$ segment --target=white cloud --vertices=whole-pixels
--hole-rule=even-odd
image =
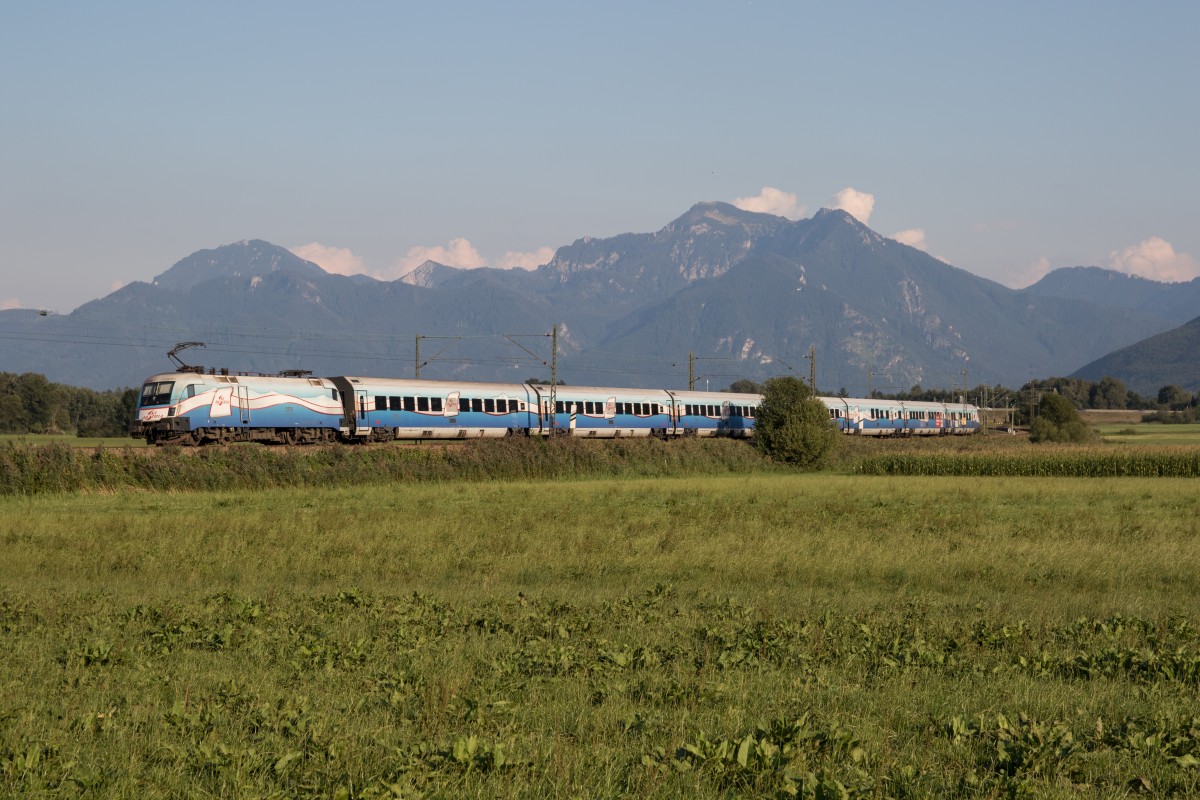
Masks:
[[[20,300],[16,298],[10,298],[0,302],[0,310],[8,310],[17,309],[22,307]]]
[[[468,239],[459,237],[451,240],[446,245],[416,246],[410,248],[405,255],[395,260],[389,267],[382,269],[367,269],[362,259],[349,249],[326,246],[316,242],[290,248],[291,253],[316,264],[329,273],[343,275],[364,274],[383,280],[393,280],[404,276],[426,261],[433,261],[450,267],[468,269],[487,266],[487,261]],[[517,268],[531,270],[552,260],[555,250],[550,247],[541,247],[529,252],[507,251],[495,265],[502,269]]]
[[[503,257],[496,266],[502,269],[511,269],[516,268],[528,270],[532,270],[551,261],[555,253],[555,249],[550,247],[542,247],[530,252],[507,251]]]
[[[807,210],[806,206],[799,203],[796,195],[771,187],[763,187],[758,196],[737,198],[731,203],[735,206],[746,211],[772,214],[794,220],[798,220],[804,216]]]
[[[407,251],[406,255],[398,259],[387,272],[389,277],[394,278],[401,277],[428,260],[452,267],[469,269],[485,266],[485,261],[476,248],[465,238],[460,237],[451,240],[447,245],[421,246],[414,246]]]
[[[301,258],[316,264],[326,271],[333,274],[348,275],[362,274],[366,273],[362,259],[346,248],[329,247],[316,242],[290,248],[291,252]]]
[[[1188,281],[1200,275],[1200,263],[1190,254],[1176,252],[1171,244],[1159,237],[1154,236],[1118,251],[1113,251],[1109,257],[1111,267],[1116,270],[1128,274],[1166,282]]]
[[[872,213],[875,202],[875,197],[872,193],[862,192],[848,187],[836,193],[830,201],[830,208],[844,210],[866,225]]]
[[[1036,261],[1026,266],[1015,269],[1010,278],[1005,284],[1014,289],[1021,289],[1032,285],[1049,273],[1052,269],[1051,263],[1047,257],[1043,256]]]
[[[926,235],[924,229],[918,228],[913,228],[900,231],[893,234],[888,238],[923,251],[927,251]]]

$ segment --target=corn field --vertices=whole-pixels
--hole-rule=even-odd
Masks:
[[[1071,477],[1200,477],[1200,451],[1188,449],[1139,449],[1135,452],[1097,447],[1093,448],[1060,448],[1014,453],[898,453],[864,457],[853,465],[851,471],[858,474],[924,476]]]

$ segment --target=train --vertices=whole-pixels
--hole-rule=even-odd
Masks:
[[[752,436],[761,394],[518,383],[494,383],[345,376],[231,374],[226,370],[203,372],[198,370],[156,374],[143,382],[130,435],[154,445],[215,445],[243,442],[286,444],[354,443],[564,435],[587,438]],[[818,397],[828,410],[831,424],[848,435],[879,436],[969,435],[980,430],[979,409],[967,403],[912,402],[870,398]]]

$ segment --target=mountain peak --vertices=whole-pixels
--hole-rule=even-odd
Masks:
[[[459,273],[457,269],[432,260],[426,260],[400,278],[402,283],[425,288],[434,288],[443,283],[446,279]]]
[[[828,223],[844,222],[859,227],[868,228],[868,226],[844,209],[827,208],[823,207],[818,210],[814,215],[812,219],[815,221],[822,221]]]
[[[200,250],[181,260],[152,280],[153,285],[173,291],[187,291],[196,286],[213,279],[236,277],[254,277],[281,270],[295,271],[310,275],[324,272],[320,267],[295,255],[286,249],[263,240],[243,240],[208,250]]]
[[[759,212],[747,211],[728,203],[717,201],[706,201],[695,204],[684,214],[666,226],[662,231],[675,231],[686,230],[698,225],[741,226],[760,226],[771,221],[785,221],[785,218]]]

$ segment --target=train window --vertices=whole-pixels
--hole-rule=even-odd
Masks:
[[[437,412],[443,411],[443,399],[440,397],[435,397],[431,399],[431,410]]]
[[[483,409],[485,413],[493,413],[496,411],[495,404],[495,400],[491,398],[487,398],[483,400]]]
[[[417,405],[417,410],[421,412],[425,412],[429,411],[429,397],[416,397]]]
[[[633,406],[633,416],[642,416],[642,404],[636,402],[632,404]]]
[[[336,401],[339,400],[339,393],[337,389],[331,389],[331,398]]]
[[[387,409],[395,411],[402,410],[402,399],[399,397],[388,397]]]
[[[375,396],[375,410],[387,410],[388,406],[388,400],[386,396]]]
[[[170,397],[174,384],[172,381],[146,383],[143,387],[141,401],[141,406],[160,405],[164,405],[170,403]]]
[[[565,412],[564,405],[564,401],[556,401],[555,406],[555,413],[561,414]]]

